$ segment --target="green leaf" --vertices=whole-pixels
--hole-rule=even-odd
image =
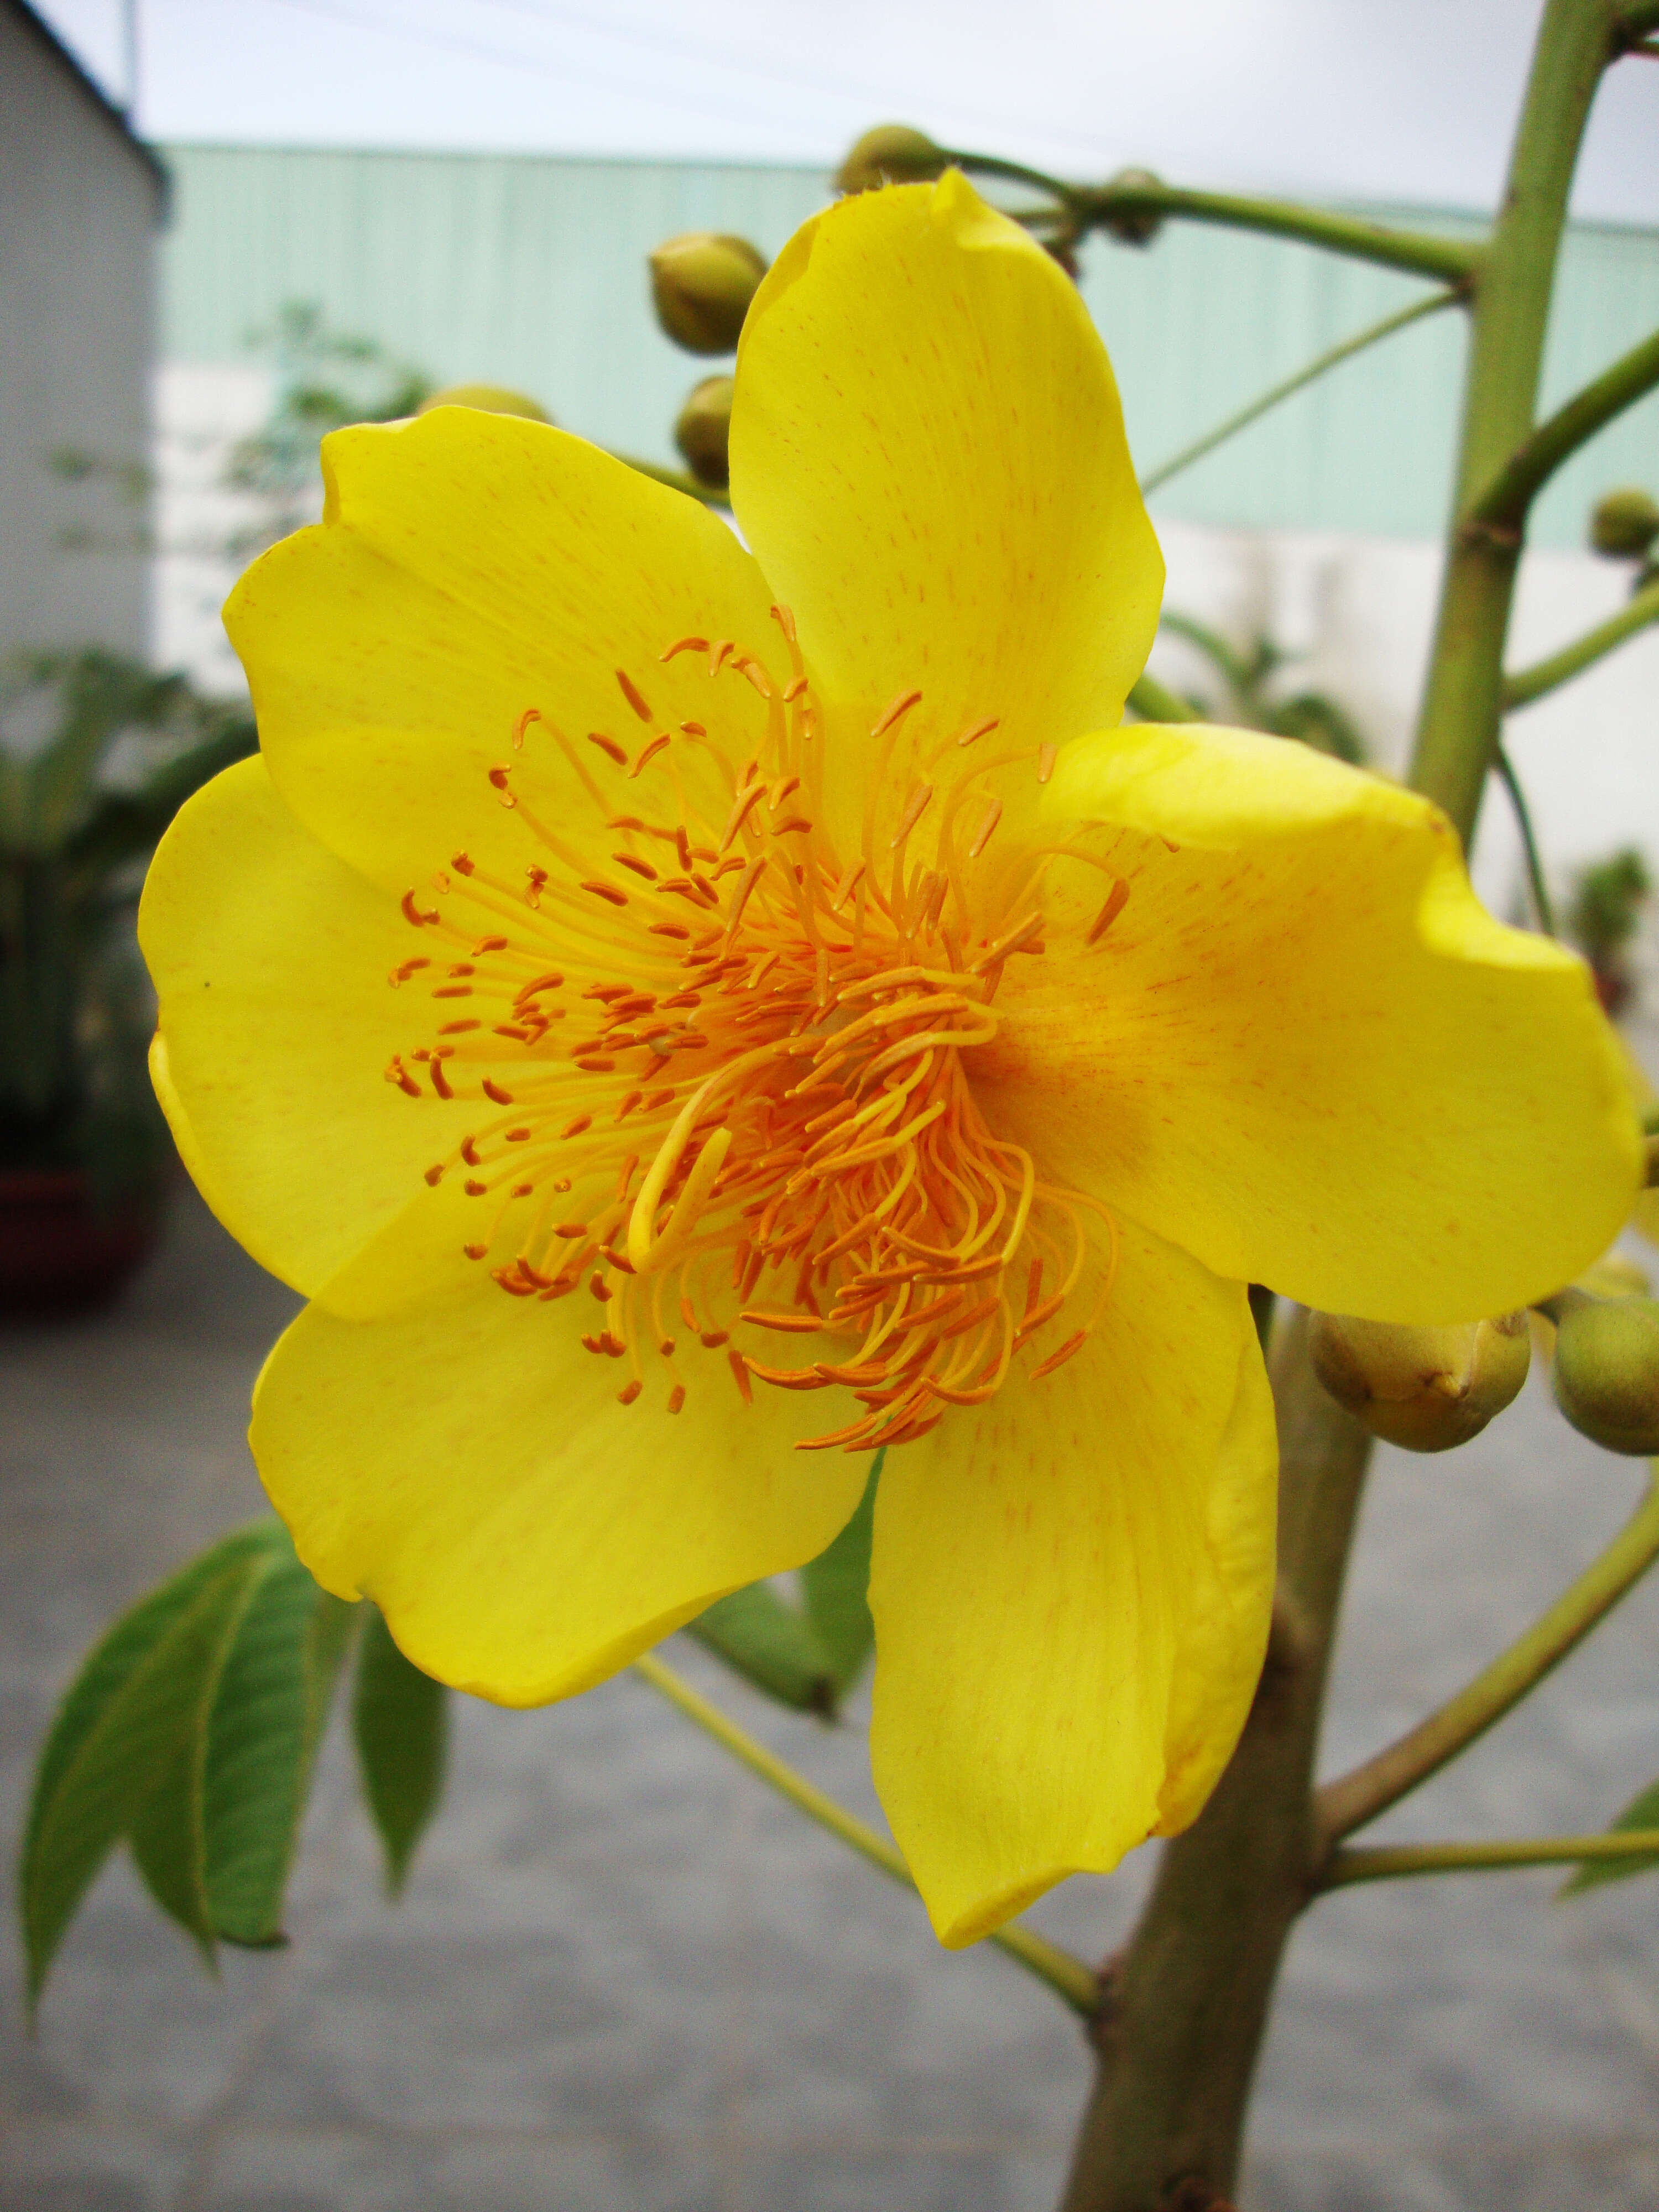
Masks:
[[[688,1632],[758,1689],[791,1708],[832,1717],[836,1706],[837,1684],[834,1662],[816,1629],[767,1583],[758,1582],[717,1601],[688,1626]]]
[[[1615,1860],[1600,1860],[1584,1863],[1564,1885],[1557,1896],[1563,1898],[1659,1868],[1659,1850]],[[1607,1832],[1615,1834],[1622,1831],[1659,1830],[1659,1781],[1640,1793],[1615,1820]]]
[[[21,1905],[31,2001],[38,1998],[63,1934],[88,1887],[118,1840],[140,1825],[151,1796],[162,1793],[175,1804],[183,1753],[203,1731],[227,1648],[269,1556],[274,1524],[238,1532],[214,1547],[127,1613],[98,1644],[63,1701],[40,1759],[29,1809],[21,1869]],[[203,1916],[191,1899],[188,1849],[165,1853],[158,1832],[143,1826],[146,1875],[159,1899],[199,1936]]]
[[[206,1730],[200,1784],[208,1918],[215,1934],[241,1945],[266,1946],[282,1942],[283,1906],[319,1743],[357,1609],[322,1590],[295,1554],[284,1534],[250,1601],[227,1653]]]
[[[352,1721],[363,1790],[384,1849],[387,1889],[395,1897],[404,1887],[416,1844],[436,1809],[443,1788],[447,1741],[447,1692],[444,1686],[414,1667],[397,1647],[378,1609],[369,1607],[367,1613],[356,1678]]]
[[[806,1616],[828,1656],[838,1693],[845,1693],[857,1681],[873,1649],[874,1630],[867,1599],[876,1486],[885,1453],[877,1454],[863,1497],[850,1521],[823,1553],[800,1571]]]
[[[282,1901],[330,1695],[356,1609],[324,1593],[298,1560],[283,1525],[269,1519],[224,1538],[126,1614],[95,1648],[64,1701],[39,1761],[22,1860],[22,1901],[31,1998],[38,1998],[62,1936],[87,1889],[116,1843],[125,1838],[154,1899],[211,1956],[217,1938],[255,1945],[281,1941]]]

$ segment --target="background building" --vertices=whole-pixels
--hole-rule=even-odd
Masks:
[[[0,655],[20,647],[95,643],[141,654],[149,641],[147,477],[150,453],[149,387],[155,332],[155,242],[167,205],[164,170],[36,15],[19,0],[0,0]]]

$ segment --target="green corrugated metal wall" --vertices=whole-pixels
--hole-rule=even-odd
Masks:
[[[177,147],[166,151],[177,185],[174,221],[164,248],[164,355],[179,362],[249,359],[247,341],[288,301],[316,301],[335,329],[373,337],[442,380],[489,380],[533,391],[570,429],[647,457],[672,459],[667,425],[699,368],[657,332],[645,291],[643,255],[665,235],[699,227],[738,231],[771,253],[828,192],[821,173],[794,168],[468,155]],[[1422,290],[1414,282],[1291,244],[1189,225],[1170,225],[1150,251],[1090,245],[1083,289],[1115,360],[1137,461],[1148,469],[1305,359]],[[1412,537],[1437,535],[1443,516],[1462,357],[1457,317],[1432,319],[1339,370],[1170,485],[1154,505],[1170,517],[1231,526],[1327,528]],[[1659,324],[1659,233],[1580,226],[1566,248],[1546,368],[1547,406]],[[1659,481],[1659,395],[1613,426],[1559,478],[1539,511],[1539,542],[1577,544],[1589,500],[1614,481]],[[1467,225],[1418,213],[1411,220],[1456,232]]]

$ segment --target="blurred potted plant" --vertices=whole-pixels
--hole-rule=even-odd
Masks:
[[[1354,766],[1364,763],[1367,748],[1354,720],[1340,703],[1323,692],[1310,690],[1278,696],[1274,679],[1296,658],[1261,634],[1240,649],[1211,627],[1179,611],[1165,610],[1160,627],[1185,641],[1206,658],[1221,678],[1228,693],[1218,718],[1232,724],[1297,739]],[[1191,703],[1207,715],[1211,702],[1194,694]]]
[[[19,656],[0,672],[0,1313],[48,1315],[96,1302],[128,1275],[154,1245],[173,1160],[172,1146],[144,1067],[154,1010],[131,931],[143,860],[185,797],[255,744],[252,718],[242,708],[203,700],[180,676],[159,676],[120,654],[88,650]]]
[[[1634,848],[1626,848],[1579,872],[1566,917],[1567,931],[1589,963],[1602,1006],[1612,1016],[1628,1005],[1633,988],[1627,952],[1638,928],[1640,908],[1654,887],[1643,854]]]

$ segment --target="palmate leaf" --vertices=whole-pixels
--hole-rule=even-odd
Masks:
[[[1659,1868],[1659,1850],[1615,1860],[1601,1860],[1586,1863],[1564,1884],[1558,1895],[1564,1898]],[[1659,1830],[1659,1781],[1642,1791],[1612,1823],[1609,1832]]]
[[[803,1607],[792,1606],[769,1582],[750,1585],[716,1601],[688,1626],[688,1632],[757,1688],[790,1708],[834,1717],[841,1699],[857,1680],[873,1648],[873,1627],[866,1601],[875,1492],[883,1455],[877,1455],[861,1503],[846,1526],[823,1553],[799,1571]]]
[[[37,1999],[61,1939],[87,1889],[116,1843],[127,1839],[152,1896],[210,1954],[217,1938],[253,1944],[280,1940],[282,1900],[321,1727],[355,1610],[323,1593],[297,1559],[282,1524],[266,1520],[225,1537],[127,1613],[95,1648],[63,1702],[39,1759],[23,1850],[20,1881],[30,1995]]]
[[[415,1845],[436,1809],[442,1790],[447,1753],[448,1693],[445,1686],[416,1668],[398,1649],[378,1609],[366,1605],[354,1697],[353,1725],[362,1785],[384,1850],[387,1891],[395,1897],[404,1887]]]

